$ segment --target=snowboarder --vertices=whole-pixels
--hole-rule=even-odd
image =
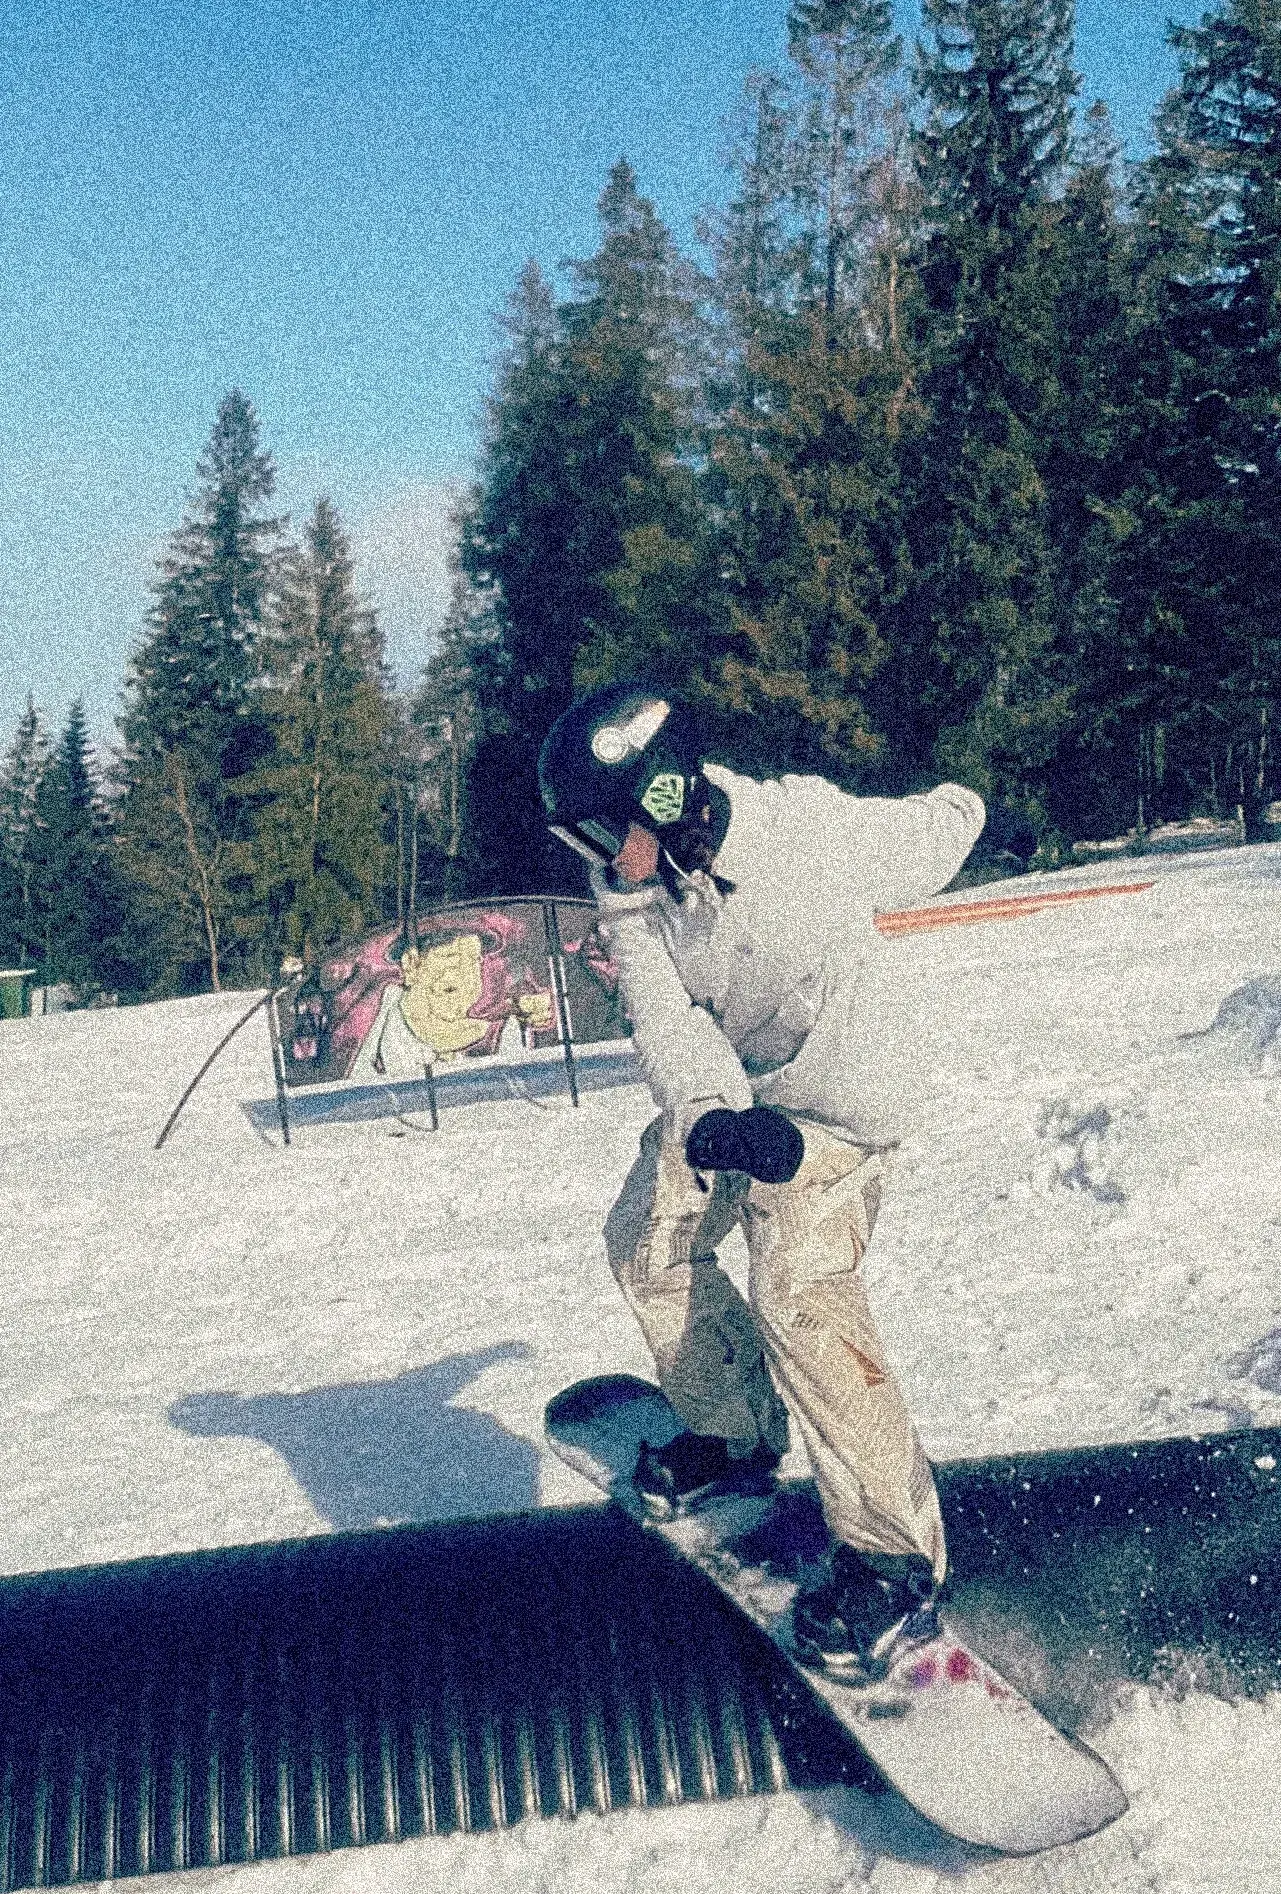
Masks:
[[[540,753],[540,786],[551,832],[585,857],[645,1076],[659,1109],[604,1229],[609,1263],[654,1355],[661,1387],[686,1430],[661,1449],[642,1447],[633,1478],[648,1507],[669,1517],[725,1493],[767,1490],[789,1442],[789,1414],[803,1436],[833,1544],[827,1572],[796,1599],[792,1636],[806,1659],[851,1679],[873,1674],[903,1637],[931,1635],[947,1556],[935,1484],[869,1309],[860,1269],[920,1062],[928,1050],[913,1033],[912,998],[884,965],[873,913],[931,896],[951,880],[984,827],[983,801],[954,783],[905,799],[857,798],[812,775],[760,782],[705,760],[693,713],[675,696],[633,683],[597,690],[558,719]],[[746,1304],[714,1254],[737,1221],[745,1229],[750,1292]]]

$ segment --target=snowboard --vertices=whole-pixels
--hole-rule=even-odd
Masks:
[[[790,1608],[799,1584],[814,1576],[825,1547],[813,1482],[780,1482],[769,1495],[716,1498],[688,1515],[663,1520],[650,1514],[630,1480],[642,1440],[659,1447],[679,1433],[681,1424],[658,1387],[628,1374],[579,1381],[552,1399],[544,1416],[548,1441],[558,1456],[705,1574],[776,1646],[890,1784],[927,1819],[956,1839],[1014,1855],[1032,1854],[1091,1835],[1125,1811],[1126,1795],[1105,1762],[1089,1748],[1055,1728],[1019,1691],[948,1629],[905,1649],[883,1679],[870,1684],[844,1682],[801,1660],[790,1638]]]

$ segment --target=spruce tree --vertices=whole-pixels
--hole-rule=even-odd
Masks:
[[[280,519],[261,511],[276,487],[274,460],[260,444],[260,424],[250,401],[234,389],[221,400],[211,435],[197,463],[197,491],[160,561],[149,628],[132,660],[126,730],[168,747],[182,746],[207,754],[223,778],[235,776],[260,741],[254,718],[254,689],[259,670],[258,646],[280,530]]]
[[[879,627],[899,541],[892,451],[883,426],[889,395],[880,359],[847,332],[835,343],[828,318],[815,310],[792,325],[787,347],[759,356],[755,375],[769,407],[740,432],[727,431],[718,445],[727,503],[725,536],[729,558],[731,627],[713,680],[739,728],[728,733],[743,765],[767,771],[789,768],[816,769],[853,787],[868,785],[881,752],[882,741],[868,710],[868,690],[885,656]]]
[[[254,962],[252,915],[239,908],[228,877],[235,850],[249,838],[247,807],[233,785],[268,752],[272,734],[262,712],[260,640],[280,530],[279,520],[263,510],[276,484],[273,458],[261,447],[259,421],[247,398],[235,389],[221,401],[211,436],[197,464],[197,490],[159,565],[148,629],[130,662],[123,717],[122,838],[131,880],[145,892],[150,938],[146,979],[151,990],[172,992],[262,973]]]
[[[38,967],[43,943],[39,912],[40,789],[51,763],[52,747],[42,718],[30,694],[0,772],[0,924],[4,929],[3,952],[5,960],[29,967]]]
[[[582,567],[596,568],[573,663],[573,683],[578,690],[641,671],[679,686],[696,674],[714,616],[714,545],[704,517],[694,470],[705,357],[700,283],[647,198],[639,192],[632,168],[621,159],[612,170],[597,205],[603,240],[593,256],[570,266],[576,293],[561,309],[566,387],[574,392],[584,428],[569,442],[577,484],[575,542]]]
[[[59,741],[36,791],[36,819],[33,847],[32,923],[40,942],[40,967],[44,983],[68,983],[84,996],[116,983],[120,973],[119,952],[122,901],[113,840],[101,798],[83,704],[74,701]]]
[[[932,42],[919,53],[919,81],[929,106],[920,139],[927,233],[922,262],[929,369],[921,387],[932,416],[912,468],[916,581],[898,649],[897,696],[909,758],[919,773],[954,773],[992,796],[1016,802],[1043,824],[1046,768],[1067,706],[1047,669],[1054,636],[1057,575],[1039,450],[1046,393],[1055,386],[1056,351],[1046,273],[1049,214],[1070,146],[1070,107],[1077,82],[1071,67],[1072,0],[925,0],[924,17]]]
[[[334,503],[322,496],[298,544],[281,558],[269,624],[262,636],[264,678],[262,701],[271,740],[270,758],[238,779],[236,787],[248,810],[249,839],[234,849],[228,876],[240,914],[266,917],[267,950],[273,964],[286,952],[313,963],[337,939],[372,924],[380,916],[384,858],[383,828],[389,789],[390,694],[381,638],[374,615],[357,598],[349,543]]]
[[[1180,86],[1182,129],[1198,162],[1209,269],[1205,283],[1211,315],[1201,338],[1211,385],[1201,390],[1200,430],[1212,441],[1222,484],[1210,525],[1217,580],[1206,600],[1198,628],[1208,661],[1203,678],[1220,729],[1222,798],[1227,809],[1241,808],[1249,832],[1258,832],[1260,812],[1272,795],[1276,717],[1281,683],[1281,637],[1275,605],[1281,586],[1281,380],[1281,22],[1270,0],[1223,0],[1194,27],[1177,29],[1170,35],[1184,62]]]
[[[1125,307],[1120,343],[1115,350],[1110,442],[1098,491],[1086,501],[1094,518],[1086,545],[1103,574],[1077,643],[1073,743],[1060,751],[1059,793],[1075,834],[1105,836],[1181,813],[1176,755],[1195,697],[1195,658],[1177,601],[1189,569],[1185,553],[1196,541],[1195,510],[1217,482],[1212,453],[1196,428],[1199,340],[1206,316],[1198,286],[1202,242],[1188,203],[1189,166],[1182,134],[1173,131],[1169,101],[1156,121],[1165,150],[1140,169],[1117,255]]]
[[[903,43],[894,33],[890,0],[795,0],[788,14],[789,51],[799,78],[791,157],[791,191],[804,260],[803,301],[820,304],[829,322],[855,302],[869,309],[874,299],[868,276],[878,261],[878,183],[893,142],[894,114],[891,107]],[[850,274],[865,280],[846,283]]]
[[[794,308],[797,277],[806,266],[807,250],[793,223],[793,153],[797,108],[784,79],[769,70],[753,69],[746,81],[737,116],[731,127],[726,163],[738,185],[727,207],[704,214],[699,232],[714,261],[709,288],[713,315],[707,396],[714,413],[735,403],[754,408],[750,351],[762,339],[772,319]]]
[[[431,892],[449,902],[461,898],[477,866],[468,807],[470,767],[481,730],[478,676],[496,637],[492,609],[458,570],[455,575],[450,607],[439,643],[409,701],[405,752],[410,761],[413,821],[408,855],[404,907],[414,911]]]
[[[711,683],[732,714],[725,731],[736,758],[753,768],[815,767],[855,787],[873,780],[884,745],[867,700],[885,651],[880,622],[902,581],[896,469],[908,382],[901,264],[912,206],[903,164],[902,105],[894,86],[900,44],[892,35],[889,9],[873,0],[813,0],[788,16],[792,65],[787,82],[755,78],[737,158],[741,190],[714,230],[715,282],[726,362],[706,481],[722,526],[722,571],[731,619]]]
[[[576,496],[564,436],[577,420],[577,402],[563,369],[560,326],[551,289],[535,264],[527,265],[503,315],[504,344],[488,409],[479,477],[460,514],[460,561],[474,596],[492,600],[496,634],[476,667],[481,726],[469,774],[478,884],[502,892],[550,883],[557,866],[539,820],[536,762],[543,732],[571,697],[573,660],[594,595],[591,573],[582,571],[581,548],[573,543]]]
[[[1072,837],[1113,835],[1132,820],[1129,762],[1117,721],[1118,696],[1126,693],[1119,643],[1115,525],[1128,478],[1136,385],[1132,346],[1132,231],[1122,193],[1119,149],[1106,107],[1097,101],[1088,112],[1063,193],[1046,227],[1045,283],[1055,342],[1055,366],[1038,421],[1037,456],[1046,494],[1046,523],[1056,571],[1052,641],[1045,660],[1068,690],[1068,721],[1060,735],[1046,783],[1047,849]]]
[[[535,763],[543,735],[578,690],[639,670],[680,683],[696,672],[715,598],[714,541],[706,529],[692,463],[697,390],[698,303],[690,273],[625,161],[618,162],[598,203],[603,240],[593,256],[570,266],[575,295],[557,307],[537,270],[528,268],[508,312],[507,345],[490,408],[478,484],[463,520],[461,559],[470,584],[492,612],[494,639],[477,651],[475,669],[481,727],[469,771],[470,821],[482,877],[501,890],[579,884],[565,851],[547,840],[538,801]]]
[[[1094,684],[1115,806],[1142,829],[1164,816],[1241,811],[1251,832],[1274,788],[1272,753],[1281,662],[1272,609],[1279,578],[1275,522],[1278,495],[1276,415],[1281,408],[1276,312],[1278,59],[1276,30],[1265,9],[1228,0],[1194,28],[1173,31],[1184,69],[1156,115],[1156,152],[1140,167],[1128,243],[1131,261],[1130,329],[1120,371],[1131,393],[1118,407],[1117,474],[1099,516],[1111,535],[1112,662]]]

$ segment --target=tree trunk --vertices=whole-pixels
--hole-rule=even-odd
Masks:
[[[194,886],[203,921],[209,958],[211,983],[214,992],[221,992],[218,940],[212,876],[201,856],[187,793],[185,774],[180,755],[175,751],[167,751],[164,760],[165,771],[173,790]]]
[[[1268,784],[1270,765],[1270,742],[1269,705],[1264,698],[1257,705],[1257,728],[1248,748],[1248,767],[1243,767],[1241,788],[1242,823],[1244,839],[1250,841],[1267,840],[1267,830],[1263,820],[1263,812],[1269,801]]]

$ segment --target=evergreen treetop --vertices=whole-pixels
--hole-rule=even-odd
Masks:
[[[48,733],[33,696],[29,694],[0,774],[0,841],[12,860],[21,859],[27,850],[36,825],[38,790],[52,757],[52,747]]]
[[[32,893],[33,931],[39,938],[41,975],[46,983],[69,983],[83,994],[116,984],[123,899],[114,858],[114,843],[102,804],[83,705],[78,699],[71,706],[54,754],[43,776],[37,796],[38,826]]]
[[[240,724],[249,711],[258,671],[258,644],[281,526],[280,519],[261,510],[275,490],[274,459],[261,445],[259,420],[248,398],[234,388],[220,401],[212,433],[197,463],[197,488],[160,561],[148,631],[131,663],[124,728],[127,743],[142,743],[162,751],[193,743],[211,747],[234,775]]]
[[[1074,0],[923,0],[923,20],[932,35],[932,45],[917,47],[918,82],[929,106],[921,138],[932,212],[941,219],[963,216],[977,232],[1013,232],[1027,223],[1028,211],[1060,182],[1071,147],[1071,107],[1081,82],[1070,64],[1074,33]]]

